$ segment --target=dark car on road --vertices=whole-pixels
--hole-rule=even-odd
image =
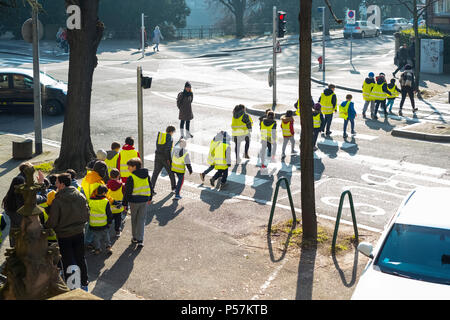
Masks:
[[[4,69],[0,68],[0,110],[9,111],[20,111],[33,110],[34,103],[33,86],[33,69],[10,68]],[[40,74],[41,90],[41,101],[43,113],[51,116],[63,114],[66,105],[67,89],[67,83],[57,80],[42,71]]]

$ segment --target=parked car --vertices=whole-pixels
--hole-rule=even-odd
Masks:
[[[408,20],[404,18],[389,18],[385,20],[381,26],[381,31],[385,34],[393,33],[412,28],[413,24],[408,22]]]
[[[370,36],[374,36],[378,37],[379,36],[381,32],[379,28],[375,25],[371,23],[367,23],[367,21],[356,21],[355,24],[347,24],[344,26],[343,35],[344,33],[344,38],[348,38],[352,35],[354,37],[359,37],[364,38]]]
[[[358,251],[370,258],[370,259],[359,280],[356,288],[352,296],[353,300],[398,299],[405,300],[428,299],[449,299],[450,295],[450,188],[418,188],[410,193],[405,199],[383,232],[375,248],[369,243],[362,242],[358,246]]]
[[[17,111],[33,110],[34,105],[33,82],[33,69],[11,68],[4,69],[0,68],[0,110]],[[66,105],[67,89],[67,83],[57,80],[42,71],[40,74],[41,90],[41,101],[43,113],[49,115],[57,115],[62,114]]]
[[[426,25],[426,21],[423,19],[419,19],[418,22],[418,26],[421,27],[425,27]],[[414,20],[415,19],[410,19],[409,22],[411,25],[412,26],[413,26]]]

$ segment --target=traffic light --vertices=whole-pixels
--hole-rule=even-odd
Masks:
[[[285,33],[286,33],[286,20],[285,22],[286,16],[286,12],[282,11],[278,11],[278,32],[277,34],[278,38],[283,38]]]

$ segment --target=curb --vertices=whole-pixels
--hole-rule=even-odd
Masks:
[[[406,138],[420,140],[435,142],[450,142],[450,135],[443,135],[429,134],[421,132],[413,131],[408,131],[400,129],[393,129],[391,133],[392,136]]]
[[[362,90],[358,89],[350,88],[338,85],[335,84],[336,88],[337,88],[341,89],[358,93],[362,93]],[[329,83],[321,81],[317,79],[311,77],[311,81],[322,85],[328,86],[329,84]]]

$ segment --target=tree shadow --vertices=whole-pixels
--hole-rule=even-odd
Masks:
[[[0,111],[0,124],[3,131],[12,133],[17,134],[27,134],[34,133],[34,120],[33,105],[28,110],[8,111]],[[64,122],[64,115],[52,116],[42,115],[42,128],[44,129],[52,127]]]
[[[146,219],[145,224],[146,225],[150,224],[155,216],[158,223],[159,221],[159,226],[164,226],[168,224],[168,222],[176,218],[184,209],[184,207],[177,210],[178,205],[178,201],[173,199],[173,195],[171,193],[164,197],[164,198],[152,205],[148,206]],[[163,206],[171,199],[172,197],[172,203],[167,206]]]
[[[15,170],[19,164],[23,162],[23,160],[16,160],[12,158],[1,164],[0,165],[0,169],[2,169],[2,171],[0,173],[0,177],[4,176],[5,175],[13,170]]]
[[[106,270],[97,278],[97,282],[94,288],[91,293],[106,300],[111,300],[115,292],[116,292],[123,287],[130,275],[133,269],[135,259],[141,251],[141,247],[135,248],[134,244],[130,244],[121,255],[113,265],[110,269]],[[107,287],[106,291],[102,284],[102,279],[109,284],[108,289]],[[91,266],[89,264],[89,269]]]
[[[347,282],[345,273],[343,271],[340,267],[336,257],[336,254],[334,250],[332,252],[332,256],[333,262],[338,272],[343,284],[347,287],[351,287],[355,284],[357,276],[358,262],[358,251],[355,247],[354,259],[352,271],[352,277],[350,282]]]
[[[313,291],[314,275],[315,263],[317,252],[317,241],[309,242],[304,239],[302,241],[300,258],[298,270],[298,275],[296,293],[296,300],[311,300]]]

